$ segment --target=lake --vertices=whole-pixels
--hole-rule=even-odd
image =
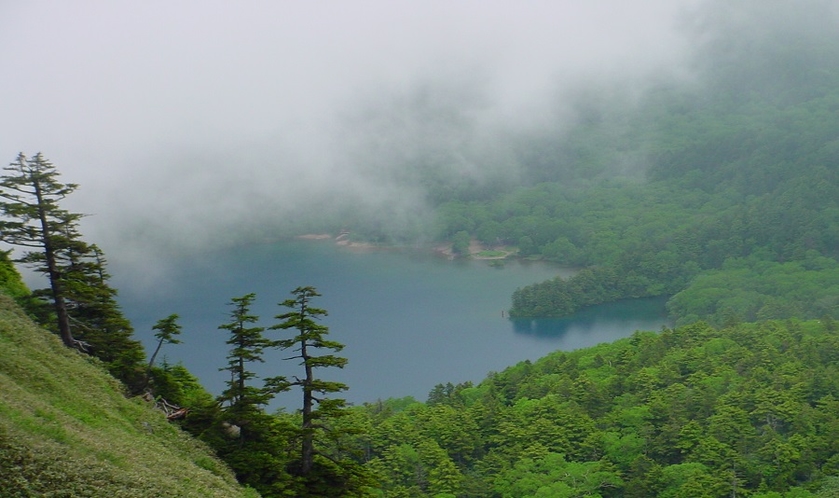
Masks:
[[[321,322],[329,327],[329,338],[347,346],[340,354],[350,361],[344,369],[322,369],[318,376],[347,383],[351,388],[342,396],[354,403],[394,397],[412,396],[423,401],[436,383],[480,382],[490,371],[498,371],[526,359],[535,360],[555,350],[572,350],[624,338],[637,330],[657,330],[668,323],[663,300],[638,300],[594,307],[569,318],[513,322],[505,317],[514,289],[558,275],[568,276],[572,271],[541,262],[507,261],[501,268],[483,260],[452,261],[420,250],[359,250],[336,246],[332,241],[294,240],[250,245],[213,253],[196,254],[178,261],[164,283],[152,291],[132,287],[131,282],[118,280],[119,268],[113,268],[115,286],[120,290],[120,305],[149,351],[155,346],[151,325],[172,313],[180,314],[182,344],[164,345],[159,358],[172,363],[182,362],[212,393],[220,393],[228,377],[217,369],[226,365],[227,333],[217,327],[229,320],[229,299],[253,292],[257,295],[252,311],[261,317],[259,325],[269,326],[278,322],[273,317],[289,310],[276,304],[291,297],[292,289],[312,285],[323,295],[312,303],[330,312]],[[265,353],[266,362],[251,368],[261,376],[302,374],[295,361],[285,361],[281,351]],[[270,407],[297,407],[300,394],[282,393]],[[269,338],[279,338],[282,331],[265,331]]]

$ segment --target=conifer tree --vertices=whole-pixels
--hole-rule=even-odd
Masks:
[[[294,297],[279,304],[292,310],[276,316],[281,322],[271,327],[270,330],[294,330],[295,336],[277,341],[275,345],[284,350],[291,350],[295,353],[287,359],[300,359],[305,375],[301,378],[294,376],[292,381],[283,379],[276,382],[286,388],[297,386],[301,387],[303,394],[301,436],[301,455],[298,473],[304,476],[312,472],[317,451],[315,447],[315,433],[319,430],[326,430],[325,421],[332,417],[340,416],[346,401],[342,399],[328,399],[323,396],[346,390],[348,386],[342,383],[322,380],[315,377],[315,368],[334,367],[342,368],[347,364],[347,359],[332,354],[316,355],[321,349],[339,353],[345,345],[325,339],[329,328],[315,321],[327,314],[326,310],[314,307],[310,303],[313,298],[320,295],[313,286],[296,288],[292,293]]]
[[[251,384],[257,375],[249,369],[249,364],[263,361],[264,349],[276,345],[262,335],[265,328],[254,325],[259,318],[251,313],[251,307],[256,295],[252,293],[231,300],[230,320],[218,328],[229,331],[230,335],[226,343],[232,347],[227,356],[227,366],[218,370],[230,372],[227,387],[217,399],[220,403],[215,436],[208,432],[204,436],[235,473],[240,482],[256,489],[264,496],[303,496],[297,489],[302,485],[286,471],[288,464],[288,443],[293,437],[293,426],[287,422],[266,413],[262,406],[267,404],[279,390],[285,389],[285,380],[281,378],[265,379],[265,387],[258,387]]]
[[[167,317],[158,321],[151,329],[156,330],[155,337],[158,341],[156,348],[150,359],[148,366],[148,371],[152,368],[156,358],[161,348],[164,343],[175,344],[180,343],[180,340],[175,337],[181,333],[181,325],[177,323],[179,316],[178,314],[172,314]]]
[[[58,203],[77,188],[77,184],[64,184],[58,181],[59,174],[55,167],[39,153],[30,159],[21,152],[15,161],[4,169],[7,173],[0,178],[0,213],[6,218],[0,222],[0,240],[9,244],[33,249],[26,252],[17,261],[30,265],[38,272],[46,275],[50,283],[50,293],[56,317],[58,333],[66,346],[84,349],[83,344],[74,338],[67,311],[65,290],[59,266],[59,254],[79,242],[78,222],[82,215],[62,209]]]
[[[139,388],[142,377],[142,367],[145,355],[142,344],[132,338],[133,328],[116,301],[117,291],[107,283],[111,276],[107,271],[107,262],[100,248],[94,244],[79,242],[59,253],[59,266],[65,294],[65,301],[69,318],[79,340],[89,345],[89,352],[104,362],[110,373],[133,389]]]
[[[258,321],[258,317],[251,314],[250,309],[256,294],[251,293],[234,299],[229,304],[233,308],[230,314],[230,321],[218,328],[230,331],[230,336],[226,343],[232,347],[227,357],[228,366],[219,370],[231,372],[226,388],[218,399],[223,403],[227,403],[226,414],[235,424],[242,425],[247,417],[258,411],[260,406],[268,403],[276,392],[269,388],[259,388],[248,384],[257,375],[247,368],[247,364],[255,362],[264,362],[262,355],[265,348],[272,346],[273,342],[263,336],[264,327],[250,326]]]

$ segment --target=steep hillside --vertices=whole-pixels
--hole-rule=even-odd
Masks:
[[[119,384],[94,360],[64,347],[57,337],[37,327],[10,298],[0,295],[0,450],[0,489],[4,497],[42,496],[201,497],[259,496],[257,493],[239,488],[232,474],[207,448],[167,422],[165,416],[140,399],[125,399]]]

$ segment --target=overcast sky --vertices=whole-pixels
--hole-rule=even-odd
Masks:
[[[89,240],[100,244],[112,261],[126,262],[150,251],[143,243],[187,248],[208,242],[267,213],[278,218],[317,196],[348,191],[372,203],[404,203],[406,210],[421,202],[422,192],[395,192],[369,172],[369,164],[398,161],[399,151],[430,146],[427,141],[446,140],[431,147],[483,149],[481,139],[510,127],[537,128],[562,112],[562,90],[586,78],[621,78],[629,86],[655,72],[677,71],[685,53],[686,38],[681,33],[699,1],[685,0],[422,1],[416,2],[374,1],[71,1],[0,0],[0,159],[7,164],[21,151],[29,155],[41,152],[58,167],[65,181],[82,185],[68,202],[71,209],[91,214],[82,227]],[[391,123],[410,122],[402,105],[424,91],[466,120],[464,136],[441,138],[409,126],[395,134]],[[463,170],[478,175],[491,148],[483,155],[463,152]],[[367,123],[384,115],[391,116],[375,126]]]

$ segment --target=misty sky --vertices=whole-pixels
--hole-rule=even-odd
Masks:
[[[8,165],[20,151],[30,155],[40,151],[58,167],[65,181],[81,184],[67,207],[92,215],[82,224],[85,238],[102,246],[112,262],[129,263],[155,257],[154,247],[189,249],[219,239],[241,227],[256,227],[267,219],[326,209],[330,196],[347,196],[376,210],[386,205],[395,218],[423,207],[422,189],[394,188],[386,171],[432,150],[462,174],[480,176],[484,170],[509,168],[503,137],[509,131],[556,127],[570,107],[567,90],[585,81],[616,80],[630,90],[653,74],[678,74],[687,48],[684,27],[701,2],[697,0],[481,1],[332,1],[310,2],[272,1],[223,2],[219,1],[4,1],[0,3],[0,159]]]

